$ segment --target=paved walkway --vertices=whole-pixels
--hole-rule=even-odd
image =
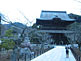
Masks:
[[[69,52],[69,58],[66,58],[66,56],[65,47],[63,46],[58,46],[45,53],[30,61],[76,61],[70,49]]]

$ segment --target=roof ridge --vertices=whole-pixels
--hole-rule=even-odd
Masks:
[[[42,10],[42,12],[53,12],[62,13],[66,13],[66,11],[54,11],[46,10]]]

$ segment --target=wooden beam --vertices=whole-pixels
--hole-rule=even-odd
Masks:
[[[74,31],[66,30],[38,30],[38,32],[42,32],[53,33],[74,33]]]

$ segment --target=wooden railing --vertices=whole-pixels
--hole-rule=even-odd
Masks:
[[[76,60],[77,61],[81,61],[81,51],[79,49],[75,48],[71,48],[71,50]]]
[[[31,60],[44,53],[53,48],[54,47],[50,47],[45,49],[39,49],[34,51],[33,50],[34,54],[30,56],[30,60]]]

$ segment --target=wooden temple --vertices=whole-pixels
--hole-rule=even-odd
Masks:
[[[68,40],[67,41],[67,37],[63,34],[68,33],[73,33],[73,31],[67,30],[67,28],[66,27],[76,21],[75,19],[71,19],[66,12],[67,11],[42,11],[39,19],[38,17],[36,20],[37,27],[38,25],[40,27],[40,31],[38,32],[46,32],[51,34],[52,36],[53,34],[53,38],[55,41],[55,43],[60,44],[62,42],[64,44],[66,44]]]

